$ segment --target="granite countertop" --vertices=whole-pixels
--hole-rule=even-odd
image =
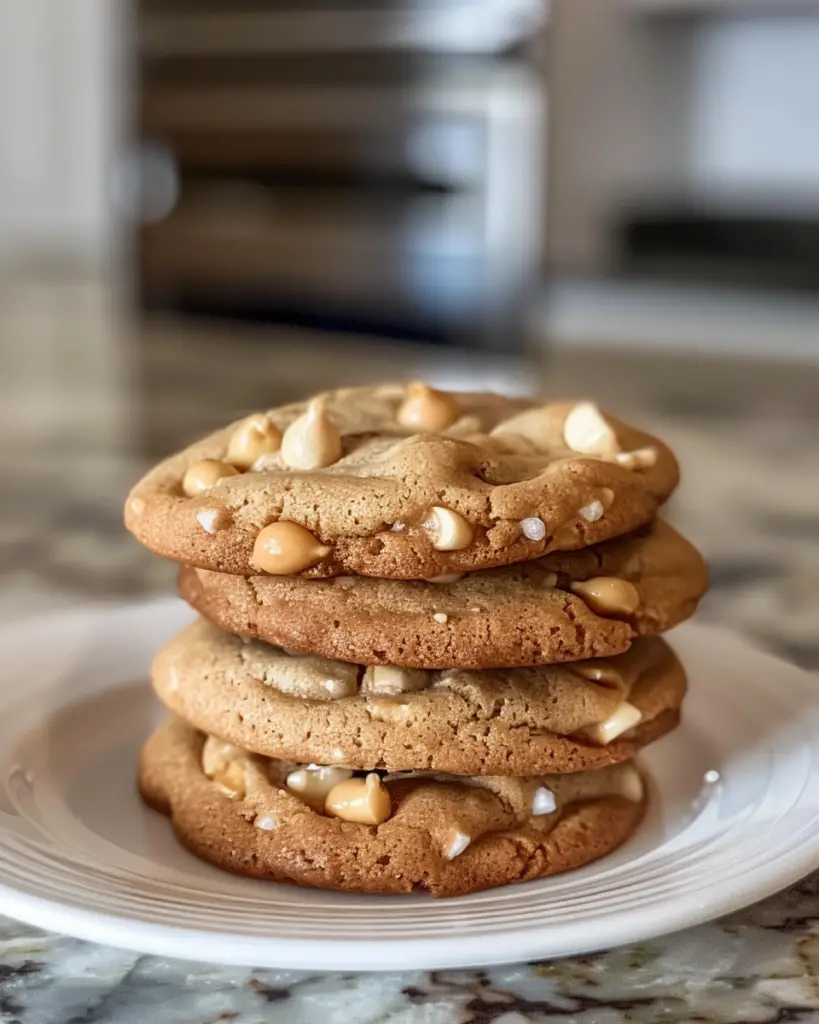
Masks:
[[[539,389],[546,394],[595,394],[609,408],[663,434],[677,450],[686,471],[684,485],[669,510],[670,519],[702,547],[711,565],[714,585],[699,617],[729,625],[761,644],[811,669],[819,668],[819,368],[600,353],[555,353],[540,372],[509,361],[348,345],[342,366],[321,340],[155,324],[136,332],[114,315],[110,293],[95,283],[18,282],[0,292],[0,423],[6,441],[0,450],[4,489],[0,528],[0,620],[90,600],[113,600],[171,589],[173,570],[145,553],[122,532],[119,507],[126,488],[157,453],[242,410],[291,394],[329,383],[412,372],[439,380],[515,387],[542,374]],[[671,936],[589,956],[485,970],[365,974],[304,973],[228,968],[143,956],[56,936],[0,918],[0,1024],[142,1023],[369,1022],[380,1024],[517,1024],[565,1019],[606,1024],[622,1021],[727,1022],[819,1021],[819,873],[781,894],[723,920]]]

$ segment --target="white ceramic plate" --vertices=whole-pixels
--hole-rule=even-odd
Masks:
[[[152,653],[191,616],[179,602],[166,600],[135,606],[89,609],[31,621],[0,634],[0,912],[48,929],[150,953],[257,966],[353,970],[485,965],[595,950],[693,925],[768,895],[819,866],[819,681],[802,671],[753,650],[738,639],[710,628],[688,625],[671,637],[688,668],[692,683],[682,726],[643,756],[655,785],[650,812],[636,835],[621,850],[595,865],[552,879],[511,886],[453,900],[337,894],[235,878],[197,860],[175,842],[167,819],[142,807],[134,787],[138,746],[163,715],[145,680]]]

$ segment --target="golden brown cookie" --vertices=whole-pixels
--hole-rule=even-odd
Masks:
[[[203,731],[267,756],[360,768],[427,769],[473,775],[557,773],[597,768],[632,758],[639,748],[676,726],[685,689],[685,674],[671,649],[657,637],[638,640],[624,656],[564,666],[473,671],[431,671],[359,666],[312,656],[296,655],[257,641],[246,642],[199,620],[175,637],[156,655],[151,676],[160,699],[170,710]]]
[[[323,809],[320,792],[291,788],[310,768],[267,761],[213,741],[176,719],[156,731],[143,748],[139,772],[139,788],[147,804],[171,816],[177,836],[192,852],[224,869],[250,877],[322,888],[382,893],[430,892],[434,896],[461,895],[498,885],[544,877],[578,867],[611,852],[634,832],[645,810],[645,792],[639,775],[630,764],[569,776],[528,778],[460,779],[451,776],[369,777],[338,782],[327,792]]]
[[[126,525],[144,545],[158,554],[200,568],[249,576],[264,574],[326,577],[348,572],[380,577],[418,579],[529,560],[552,550],[577,549],[624,533],[648,522],[679,481],[674,455],[660,441],[599,412],[591,403],[537,405],[494,395],[436,393],[422,386],[386,385],[343,389],[254,416],[226,428],[161,463],[134,488],[126,502]]]
[[[707,571],[699,552],[669,526],[658,520],[641,531],[575,552],[556,552],[539,559],[433,583],[344,576],[325,581],[295,577],[243,577],[184,567],[179,572],[179,593],[195,609],[222,629],[295,649],[353,662],[423,667],[481,668],[544,664],[607,656],[625,651],[635,636],[662,633],[691,615],[708,584]],[[603,611],[594,594],[573,592],[572,584],[601,579],[626,582],[619,604],[611,601]]]

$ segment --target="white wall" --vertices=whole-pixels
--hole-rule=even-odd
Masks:
[[[707,195],[717,192],[721,201],[736,202],[758,198],[788,207],[812,206],[814,216],[819,215],[819,9],[807,12],[731,20],[706,20],[701,23],[692,42],[690,89],[689,179],[692,190]]]
[[[0,256],[6,260],[42,256],[77,256],[86,261],[100,259],[106,248],[109,232],[107,175],[114,138],[115,112],[118,101],[117,72],[121,66],[117,37],[117,5],[114,0],[0,0]]]

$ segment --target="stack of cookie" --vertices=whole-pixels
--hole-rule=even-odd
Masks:
[[[244,419],[163,462],[138,483],[125,506],[127,527],[152,551],[181,563],[179,592],[201,616],[157,654],[152,682],[172,717],[144,746],[139,779],[144,800],[171,817],[178,836],[191,850],[223,868],[256,877],[336,889],[452,895],[564,871],[608,853],[633,833],[645,809],[645,784],[632,760],[639,749],[676,727],[685,690],[684,670],[659,635],[692,613],[708,582],[699,553],[655,514],[679,481],[675,458],[660,441],[604,414],[589,402],[541,405],[494,395],[446,393],[416,384],[344,389]]]

